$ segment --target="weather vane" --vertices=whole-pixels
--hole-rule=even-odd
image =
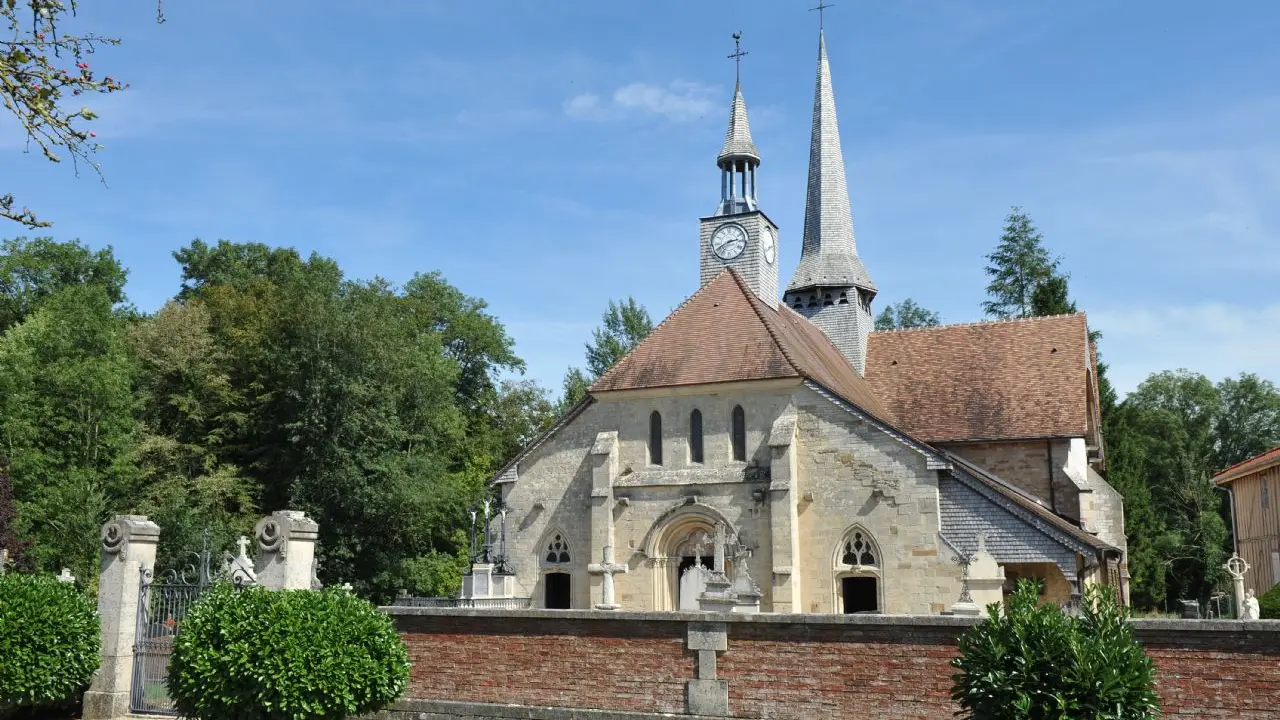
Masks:
[[[810,8],[810,11],[818,11],[820,14],[820,30],[824,29],[824,13],[825,9],[835,6],[833,3],[825,3],[825,0],[820,0],[819,5],[813,8]]]
[[[735,52],[727,57],[735,60],[736,68],[736,79],[740,81],[740,67],[742,58],[750,53],[741,49],[741,45],[742,31],[734,33],[732,36],[735,41]]]

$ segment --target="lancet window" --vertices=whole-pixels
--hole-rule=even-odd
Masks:
[[[662,419],[660,413],[655,410],[650,414],[649,457],[649,462],[653,465],[661,465],[663,461],[662,442]]]
[[[699,409],[694,409],[690,416],[689,444],[690,462],[695,463],[703,463],[704,459],[703,446],[703,430],[702,415]]]
[[[743,408],[739,405],[734,407],[732,411],[731,424],[732,447],[733,459],[737,461],[746,461],[746,448],[745,415]]]

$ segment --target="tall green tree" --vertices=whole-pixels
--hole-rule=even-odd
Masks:
[[[560,404],[561,410],[566,410],[579,402],[586,394],[587,388],[613,365],[642,342],[653,331],[653,323],[648,311],[631,296],[622,301],[610,301],[608,308],[602,317],[602,324],[593,331],[592,341],[586,344],[586,371],[571,367],[565,376]]]
[[[128,273],[114,257],[110,246],[95,252],[78,241],[59,242],[47,237],[32,238],[20,237],[0,241],[0,333],[25,319],[40,303],[64,288],[85,285],[97,286],[102,289],[111,304],[124,302],[124,288]]]
[[[1205,376],[1181,370],[1154,374],[1142,383],[1120,406],[1125,422],[1121,432],[1129,444],[1121,453],[1122,466],[1114,468],[1108,475],[1123,493],[1148,493],[1155,520],[1149,527],[1132,528],[1129,534],[1151,562],[1160,562],[1160,568],[1140,568],[1137,574],[1150,578],[1153,587],[1140,590],[1144,599],[1153,601],[1160,597],[1157,576],[1163,577],[1168,599],[1190,598],[1204,602],[1223,580],[1223,565],[1228,553],[1228,533],[1221,512],[1221,502],[1211,481],[1216,457],[1214,430],[1220,420],[1222,407],[1218,389]]]
[[[880,331],[928,327],[937,327],[940,323],[940,317],[938,313],[924,308],[919,305],[911,298],[907,298],[897,304],[887,304],[875,319],[875,330]]]
[[[213,548],[232,548],[236,536],[248,533],[256,520],[258,487],[254,480],[221,456],[228,440],[234,437],[244,423],[242,390],[234,387],[228,374],[229,354],[215,342],[211,329],[212,316],[201,301],[170,301],[156,315],[136,321],[129,329],[130,346],[139,366],[134,390],[138,399],[139,435],[135,447],[138,470],[136,509],[161,525],[165,534],[158,561],[162,567],[173,567],[186,552],[200,548],[203,532],[208,530]]]
[[[32,541],[28,556],[39,569],[55,570],[65,565],[81,577],[90,577],[96,567],[96,536],[110,509],[122,506],[134,475],[131,452],[136,432],[132,386],[134,366],[125,341],[124,321],[113,312],[111,300],[100,286],[72,286],[56,292],[22,322],[10,328],[0,339],[0,447],[8,462],[18,503],[18,532]]]
[[[991,281],[986,288],[990,299],[983,302],[983,309],[989,316],[1001,319],[1030,317],[1036,315],[1035,294],[1040,286],[1056,277],[1059,261],[1051,257],[1044,245],[1042,236],[1029,215],[1015,206],[1007,216],[1004,232],[995,250],[985,257],[989,264],[984,268]],[[1065,280],[1060,287],[1056,284],[1042,291],[1041,305],[1065,298]]]
[[[1242,373],[1236,378],[1227,378],[1218,383],[1217,387],[1221,400],[1221,411],[1214,429],[1214,443],[1215,447],[1214,470],[1220,470],[1280,445],[1280,392],[1275,384],[1250,373]]]

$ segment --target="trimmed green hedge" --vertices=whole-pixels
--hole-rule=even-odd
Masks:
[[[342,589],[271,591],[257,587],[237,590],[225,584],[212,590],[192,607],[176,637],[168,671],[168,692],[183,716],[212,720],[334,720],[374,712],[399,699],[408,682],[409,662],[407,651],[388,617],[371,604]]]
[[[1261,619],[1280,619],[1280,585],[1277,585],[1267,592],[1259,596],[1258,599]]]
[[[49,575],[7,573],[0,576],[0,716],[22,709],[28,709],[75,700],[77,694],[85,689],[99,665],[100,634],[99,621],[93,602],[73,584],[61,582]]]
[[[1040,604],[1036,586],[1023,580],[1004,606],[990,605],[988,619],[965,632],[959,640],[960,656],[951,663],[958,671],[951,696],[964,709],[964,716],[984,720],[1151,720],[1161,717],[1159,705],[1153,688],[1155,668],[1141,646],[1133,637],[1126,610],[1117,605],[1110,587],[1090,586],[1080,615],[1073,618],[1055,604]]]

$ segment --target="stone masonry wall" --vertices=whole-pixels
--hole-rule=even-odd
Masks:
[[[942,616],[721,615],[705,613],[612,613],[581,611],[500,611],[385,608],[394,618],[414,662],[407,699],[384,718],[538,718],[546,720],[638,720],[670,713],[686,715],[691,688],[719,690],[727,696],[727,713],[715,717],[798,719],[849,717],[950,720],[956,710],[949,697],[956,636],[975,620]],[[1280,704],[1280,622],[1166,621],[1134,621],[1137,635],[1156,664],[1165,718],[1229,717],[1241,720],[1273,719]],[[721,644],[714,653],[694,649],[695,629],[720,627]]]
[[[1048,507],[1052,500],[1057,512],[1072,518],[1080,518],[1079,489],[1063,469],[1070,451],[1070,440],[1027,440],[1002,442],[941,445],[1002,479],[1037,497]],[[1050,493],[1050,449],[1052,450],[1053,489]]]

